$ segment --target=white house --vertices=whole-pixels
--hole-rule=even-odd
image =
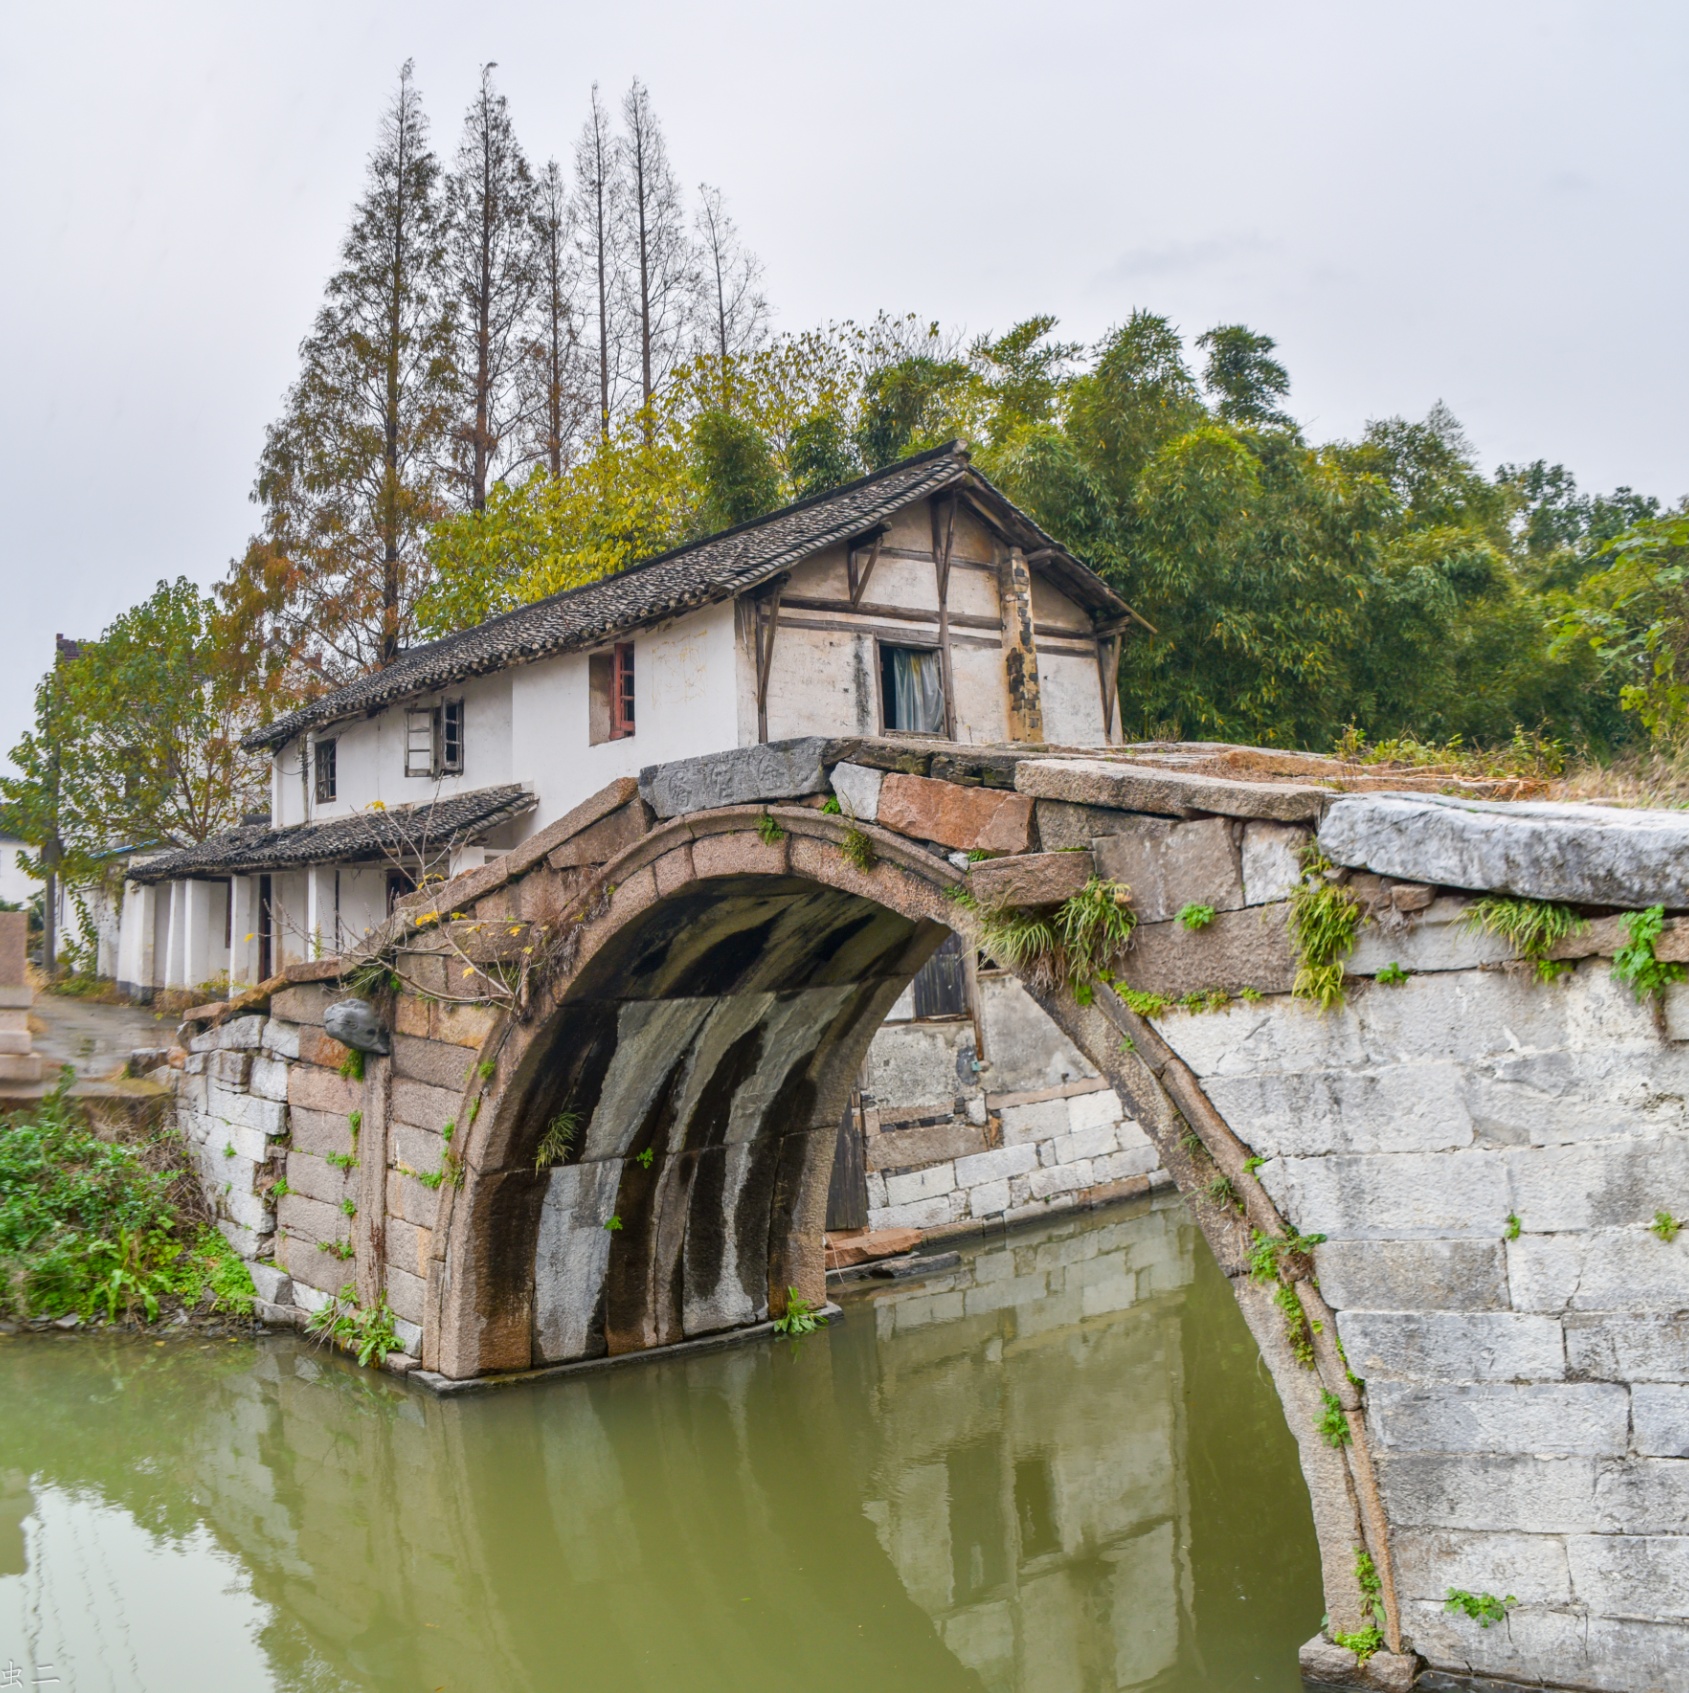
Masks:
[[[954,444],[429,644],[278,721],[250,739],[273,755],[270,817],[192,847],[132,862],[125,892],[118,977],[133,992],[258,982],[291,963],[351,947],[422,874],[455,871],[507,850],[615,778],[666,761],[792,736],[900,733],[964,743],[1099,745],[1118,739],[1115,682],[1120,634],[1133,613],[1105,583],[1003,497]]]

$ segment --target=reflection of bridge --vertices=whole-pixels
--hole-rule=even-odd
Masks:
[[[446,1379],[669,1344],[822,1298],[820,1226],[842,1104],[883,1013],[946,931],[976,921],[949,897],[964,881],[982,906],[1050,907],[1096,871],[1133,885],[1142,921],[1126,971],[1139,991],[1249,996],[1223,1015],[1140,1017],[1112,992],[1032,986],[1040,1003],[1129,1105],[1225,1269],[1277,1385],[1310,1485],[1333,1631],[1353,1635],[1377,1617],[1389,1648],[1365,1665],[1325,1647],[1325,1674],[1405,1681],[1408,1641],[1440,1665],[1569,1682],[1689,1660],[1689,1634],[1658,1598],[1673,1588],[1677,1542],[1623,1538],[1634,1524],[1681,1530],[1683,1437],[1685,1250],[1652,1240],[1643,1226],[1689,1187],[1689,1142],[1673,1003],[1659,1017],[1610,983],[1601,956],[1623,939],[1609,919],[1561,948],[1573,978],[1551,989],[1500,968],[1507,950],[1461,927],[1474,886],[1613,906],[1684,905],[1682,820],[1357,797],[1277,778],[1296,756],[1195,748],[1106,761],[877,742],[796,742],[700,760],[612,787],[514,852],[400,913],[377,951],[404,986],[381,1003],[401,1042],[354,1086],[331,1072],[342,1051],[319,1032],[339,960],[304,968],[219,1012],[198,1045],[292,1054],[285,1264],[307,1302],[341,1280],[340,1254],[355,1255],[360,1297],[386,1296],[418,1329],[426,1368]],[[1399,988],[1362,981],[1348,1009],[1323,1017],[1288,996],[1296,968],[1286,925],[1300,847],[1316,824],[1370,923],[1351,962],[1353,978],[1417,976]],[[1481,1632],[1442,1614],[1447,1586],[1519,1596],[1507,1626]],[[1316,1257],[1284,1250],[1264,1283],[1247,1273],[1251,1233],[1288,1241],[1291,1228],[1330,1237]],[[355,1155],[345,1119],[361,1123],[353,1190],[323,1158]],[[1362,1589],[1364,1551],[1381,1582],[1376,1608]],[[1173,920],[1185,903],[1212,908],[1196,929]],[[569,1156],[541,1173],[548,1129]],[[830,785],[855,817],[815,809]],[[335,1200],[359,1211],[348,1242]],[[966,848],[1003,855],[966,870]]]
[[[198,1353],[162,1360],[134,1348],[14,1351],[17,1373],[0,1386],[0,1459],[48,1486],[126,1507],[149,1526],[184,1533],[201,1517],[269,1615],[261,1635],[278,1687],[749,1687],[836,1686],[1044,1693],[1226,1685],[1225,1668],[1288,1664],[1319,1603],[1311,1536],[1283,1429],[1215,1475],[1212,1455],[1273,1411],[1234,1311],[1176,1204],[1049,1226],[968,1255],[958,1272],[853,1298],[843,1326],[798,1348],[741,1347],[581,1382],[455,1400],[407,1396],[285,1341],[263,1351],[256,1371]],[[1227,1552],[1264,1517],[1286,1568],[1257,1557],[1241,1606]],[[200,1579],[181,1627],[215,1634],[220,1618]],[[51,1561],[31,1575],[55,1612],[54,1587],[76,1573]],[[118,1639],[126,1593],[107,1593],[107,1635]],[[113,1410],[115,1377],[126,1381],[122,1419]]]

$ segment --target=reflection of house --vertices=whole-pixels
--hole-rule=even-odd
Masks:
[[[1129,611],[1109,587],[1001,496],[955,448],[941,448],[824,495],[432,643],[279,721],[253,739],[273,755],[270,817],[191,849],[134,863],[125,906],[120,980],[135,989],[190,988],[221,975],[248,983],[294,961],[345,948],[383,917],[395,890],[420,873],[474,865],[511,847],[611,781],[656,763],[801,735],[913,734],[961,743],[1050,742],[1096,746],[1114,739],[1116,647]]]
[[[1190,1608],[1190,1508],[1182,1475],[1186,1443],[1179,1301],[1164,1297],[1184,1289],[1193,1273],[1190,1231],[1171,1205],[1098,1227],[1074,1227],[973,1257],[949,1280],[884,1294],[877,1300],[879,1441],[863,1506],[908,1593],[932,1618],[948,1648],[995,1693],[1092,1693],[1145,1687],[1173,1665]]]

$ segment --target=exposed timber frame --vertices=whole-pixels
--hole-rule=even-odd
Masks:
[[[952,492],[944,498],[935,497],[929,501],[938,605],[939,640],[946,738],[955,739],[955,709],[949,624],[948,591],[958,495]],[[940,516],[941,504],[944,511],[942,541],[940,534]]]
[[[758,743],[765,743],[768,739],[768,720],[767,703],[773,650],[781,598],[789,577],[782,573],[752,600],[752,633],[754,645]]]

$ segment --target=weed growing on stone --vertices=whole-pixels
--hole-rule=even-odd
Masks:
[[[431,1172],[418,1172],[407,1168],[404,1173],[408,1173],[412,1175],[423,1185],[431,1191],[437,1191],[445,1181],[447,1173],[444,1167]]]
[[[1352,1433],[1339,1398],[1328,1390],[1322,1393],[1323,1407],[1320,1415],[1316,1420],[1316,1430],[1327,1444],[1334,1448],[1340,1448],[1351,1443]]]
[[[648,1147],[635,1156],[635,1161],[640,1165],[642,1169],[649,1170],[654,1162],[655,1154],[655,1148]]]
[[[773,1319],[772,1327],[776,1333],[794,1338],[809,1334],[827,1323],[827,1317],[814,1306],[800,1296],[795,1287],[789,1287],[787,1306],[784,1314]]]
[[[357,1214],[357,1208],[355,1202],[349,1198],[343,1198],[340,1203],[340,1210],[349,1218],[354,1218]]]
[[[1274,1303],[1279,1307],[1285,1324],[1287,1341],[1294,1357],[1304,1368],[1314,1369],[1316,1361],[1311,1332],[1302,1306],[1293,1285],[1281,1282],[1273,1294]]]
[[[1495,935],[1507,941],[1518,956],[1532,963],[1540,981],[1549,983],[1574,968],[1569,961],[1556,961],[1547,956],[1561,941],[1588,928],[1588,922],[1567,906],[1552,902],[1487,894],[1469,909],[1463,922],[1470,931]]]
[[[1257,1004],[1265,997],[1260,989],[1250,986],[1244,986],[1239,991],[1238,997],[1245,1003],[1251,1005]]]
[[[1375,980],[1381,985],[1396,986],[1405,983],[1409,978],[1410,973],[1394,961],[1376,972]]]
[[[847,861],[860,871],[867,872],[877,864],[878,858],[873,841],[860,829],[852,825],[845,830],[839,844],[840,850]]]
[[[1511,1594],[1504,1599],[1488,1593],[1476,1594],[1452,1587],[1447,1590],[1444,1611],[1453,1614],[1464,1614],[1486,1629],[1493,1623],[1505,1620],[1508,1610],[1519,1603]]]
[[[325,1162],[345,1172],[357,1167],[359,1160],[351,1154],[332,1152],[325,1155]]]
[[[1323,1010],[1333,1009],[1345,1003],[1344,960],[1352,953],[1364,913],[1351,889],[1325,879],[1333,865],[1312,846],[1303,855],[1303,875],[1290,899],[1290,931],[1299,962],[1292,988],[1293,997],[1312,1000]]]
[[[1266,1160],[1258,1155],[1253,1155],[1245,1160],[1244,1168],[1247,1173],[1253,1176],[1264,1166]]]
[[[1509,1240],[1515,1240],[1519,1238],[1523,1224],[1516,1213],[1509,1212],[1504,1230],[1504,1237]]]
[[[618,1214],[613,1214],[603,1224],[604,1229],[611,1232],[621,1231],[623,1227],[622,1221]]]
[[[443,1142],[449,1146],[453,1140],[456,1130],[455,1120],[447,1120],[441,1131]]]
[[[1257,1280],[1285,1279],[1293,1269],[1311,1270],[1312,1249],[1326,1240],[1323,1234],[1303,1235],[1292,1230],[1282,1237],[1269,1236],[1255,1229],[1249,1256],[1250,1273]]]
[[[360,1048],[349,1048],[339,1067],[339,1074],[347,1079],[361,1082],[365,1076],[365,1065],[366,1055]]]
[[[842,815],[842,807],[837,795],[828,795],[820,808],[823,815]]]
[[[1117,981],[1113,986],[1113,991],[1133,1012],[1142,1017],[1153,1019],[1165,1015],[1172,1003],[1165,996],[1133,989]]]
[[[1187,903],[1176,913],[1175,922],[1189,931],[1199,931],[1209,926],[1214,920],[1216,913],[1214,906],[1197,903]]]
[[[1347,1635],[1333,1634],[1334,1643],[1355,1653],[1358,1659],[1363,1662],[1383,1648],[1385,1641],[1383,1630],[1385,1615],[1382,1599],[1382,1584],[1373,1560],[1363,1548],[1355,1548],[1355,1574],[1365,1602],[1373,1615],[1373,1621],[1364,1628]]]
[[[348,1117],[348,1124],[352,1138],[355,1144],[359,1135],[363,1118],[362,1110],[353,1110]]]
[[[225,1144],[222,1155],[227,1159],[231,1159],[237,1156],[237,1152],[232,1142]]]
[[[490,1080],[496,1072],[496,1063],[490,1060],[481,1062],[478,1067],[478,1072],[482,1080]]]
[[[1667,1211],[1661,1210],[1656,1212],[1652,1223],[1648,1225],[1650,1231],[1663,1241],[1669,1243],[1675,1240],[1683,1227],[1683,1223]]]
[[[1205,1192],[1210,1201],[1219,1206],[1235,1210],[1240,1215],[1244,1213],[1244,1205],[1229,1177],[1221,1173],[1206,1183]]]
[[[323,1241],[318,1243],[318,1250],[333,1256],[342,1261],[351,1260],[355,1255],[355,1248],[350,1241]]]
[[[1663,906],[1655,906],[1640,912],[1626,914],[1621,920],[1627,935],[1627,943],[1615,953],[1612,965],[1613,978],[1630,986],[1637,1001],[1662,996],[1666,987],[1684,979],[1687,972],[1683,963],[1660,961],[1655,954],[1655,945],[1663,930]]]
[[[1220,987],[1207,990],[1194,990],[1177,1001],[1178,1007],[1191,1014],[1223,1011],[1232,1003],[1230,994]]]
[[[394,1315],[388,1306],[385,1295],[379,1296],[373,1308],[362,1309],[357,1305],[353,1283],[342,1285],[338,1295],[312,1313],[306,1323],[306,1332],[315,1336],[324,1344],[335,1344],[356,1355],[360,1366],[378,1365],[387,1353],[401,1350],[396,1331]]]
[[[539,1173],[554,1165],[565,1162],[574,1146],[580,1126],[579,1114],[569,1110],[561,1110],[553,1117],[540,1141],[536,1153],[535,1172]]]
[[[768,811],[764,810],[759,816],[756,827],[759,838],[766,845],[773,845],[785,838],[786,832]]]

